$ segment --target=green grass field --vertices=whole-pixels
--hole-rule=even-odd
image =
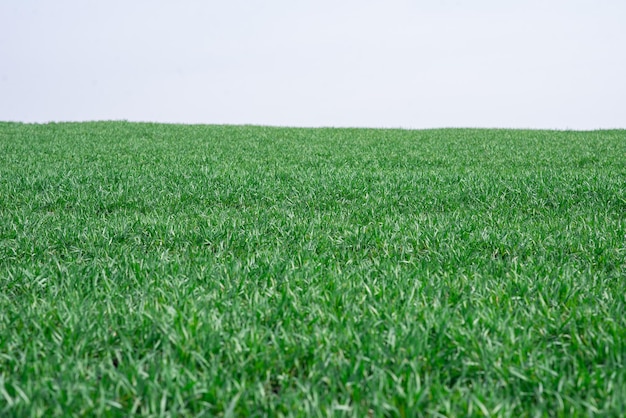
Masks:
[[[626,131],[576,132],[460,129],[438,130],[303,129],[238,126],[192,126],[106,122],[35,125],[0,122],[0,416],[281,416],[621,416],[626,406]]]

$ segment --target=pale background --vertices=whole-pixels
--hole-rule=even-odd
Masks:
[[[427,1],[391,0],[175,0],[0,0],[0,120],[32,122],[100,120],[125,120],[188,123],[427,128],[434,127],[496,127],[573,129],[626,128],[626,0],[431,0]]]

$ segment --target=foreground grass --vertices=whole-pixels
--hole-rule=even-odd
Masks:
[[[339,416],[621,415],[626,407],[626,131],[574,132],[486,130],[446,130],[416,131],[155,125],[117,122],[37,125],[0,123],[0,416],[96,415]]]

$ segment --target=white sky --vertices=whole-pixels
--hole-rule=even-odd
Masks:
[[[423,128],[438,127],[495,127],[571,129],[626,128],[626,0],[617,0],[247,0],[2,0],[0,4],[0,120],[35,122],[125,119],[129,120],[185,123],[220,123],[304,126],[349,126]]]

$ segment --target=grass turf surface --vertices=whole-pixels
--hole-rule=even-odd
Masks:
[[[626,406],[626,131],[569,132],[459,129],[418,131],[351,129],[297,129],[241,126],[192,126],[101,122],[36,125],[0,123],[0,416],[96,415],[339,416],[622,415]]]

